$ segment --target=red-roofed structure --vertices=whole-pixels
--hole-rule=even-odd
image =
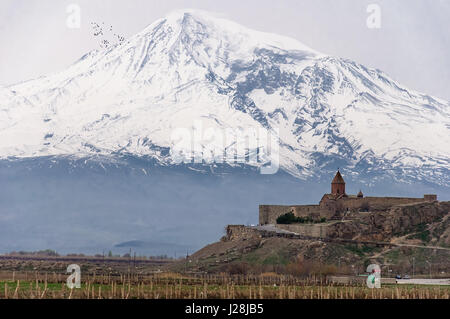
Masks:
[[[339,170],[338,171],[332,181],[331,186],[331,194],[336,195],[345,195],[345,182]]]

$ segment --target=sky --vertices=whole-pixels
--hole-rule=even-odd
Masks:
[[[93,36],[92,22],[111,24],[115,32],[126,37],[130,37],[158,19],[163,17],[172,11],[186,8],[210,11],[253,29],[289,36],[320,52],[353,60],[364,65],[382,70],[407,87],[450,101],[450,0],[387,0],[383,1],[367,0],[231,0],[224,1],[210,0],[101,0],[0,0],[0,85],[5,86],[63,70],[86,53],[99,47],[99,39]],[[66,22],[70,14],[66,10],[71,3],[80,6],[81,28],[69,28]],[[375,28],[368,28],[367,19],[373,17],[372,4],[376,4],[380,14]]]

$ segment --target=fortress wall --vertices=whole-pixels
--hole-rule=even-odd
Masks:
[[[412,198],[392,197],[366,197],[361,200],[364,200],[369,203],[370,209],[380,209],[382,210],[387,209],[393,206],[403,204],[411,204],[416,203],[425,202],[425,198]]]
[[[437,195],[435,194],[425,194],[424,196],[424,200],[429,201],[437,201]]]
[[[370,210],[384,210],[396,205],[417,203],[427,201],[423,198],[412,198],[390,197],[367,197],[361,198],[349,197],[345,198],[345,197],[340,199],[334,204],[336,209],[343,210],[358,211],[364,204],[368,204]],[[323,207],[328,204],[329,207],[333,207],[333,200],[328,203],[324,201],[322,204]]]
[[[260,238],[261,236],[260,232],[258,230],[247,227],[243,225],[228,225],[226,231],[226,240],[238,240],[244,238],[246,239],[251,238]]]
[[[320,209],[319,205],[259,205],[259,225],[272,224],[276,224],[276,220],[279,216],[283,215],[292,211],[296,216],[306,216],[312,213],[319,213]]]
[[[345,211],[348,207],[348,210],[356,210],[360,208],[363,203],[367,202],[369,201],[364,198],[343,198],[340,200],[342,203],[342,207]]]
[[[272,224],[276,224],[276,219],[282,215],[292,211],[295,216],[300,216],[317,215],[329,219],[333,217],[336,211],[358,211],[364,204],[368,204],[370,210],[386,210],[396,205],[420,203],[429,201],[434,198],[430,196],[428,200],[421,198],[386,197],[366,197],[362,198],[352,197],[345,197],[336,201],[332,200],[322,199],[319,205],[259,205],[259,225]]]
[[[260,225],[271,224],[276,224],[276,219],[280,216],[290,211],[291,210],[291,206],[281,205],[260,205],[259,208],[259,223]]]
[[[323,238],[327,237],[327,233],[329,225],[325,224],[321,225],[317,224],[290,224],[286,225],[278,224],[277,227],[289,231],[294,232],[301,235],[306,236],[312,237]]]
[[[282,229],[299,234],[299,235],[304,236],[319,238],[326,238],[327,234],[330,224],[291,224],[289,225],[277,225],[277,228]],[[221,240],[229,241],[254,238],[257,239],[264,237],[264,231],[242,225],[227,225],[226,236]],[[293,235],[286,233],[277,233],[276,236],[289,238]],[[276,233],[268,232],[269,236],[273,236]]]
[[[308,216],[313,213],[318,213],[320,208],[319,205],[304,205],[300,206],[292,206],[293,212],[295,216],[300,217]]]
[[[328,220],[334,217],[336,212],[335,209],[326,208],[328,209],[323,208],[319,210],[320,216],[320,217],[324,217]]]

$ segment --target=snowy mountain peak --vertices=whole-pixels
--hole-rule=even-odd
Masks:
[[[317,173],[324,167],[348,166],[356,170],[396,171],[401,177],[410,176],[445,184],[450,176],[450,103],[407,89],[381,72],[350,61],[321,54],[290,38],[252,30],[222,18],[197,10],[176,11],[155,22],[122,44],[106,50],[94,50],[60,73],[0,89],[0,158],[73,155],[80,157],[96,155],[131,154],[135,156],[149,156],[166,165],[171,163],[167,150],[172,147],[171,134],[178,127],[190,128],[198,120],[205,126],[221,130],[232,129],[238,131],[249,127],[271,131],[277,128],[280,132],[281,168],[295,176],[307,176]]]
[[[154,30],[164,26],[164,28],[173,30],[173,34],[180,36],[188,36],[183,40],[196,40],[194,41],[186,41],[185,44],[195,45],[201,43],[204,45],[209,41],[217,41],[223,43],[224,46],[229,46],[230,51],[234,52],[238,50],[251,50],[257,47],[277,48],[281,50],[289,50],[308,51],[312,53],[319,54],[305,45],[294,39],[274,34],[255,31],[234,22],[221,17],[217,17],[213,14],[205,11],[190,9],[173,11],[165,17],[157,21],[145,29],[142,33],[146,35],[152,34]]]

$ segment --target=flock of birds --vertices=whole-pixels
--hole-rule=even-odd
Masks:
[[[105,28],[105,24],[103,21],[101,25],[95,22],[91,22],[91,26],[93,29],[93,33],[94,37],[99,37],[100,39],[100,47],[103,49],[107,49],[111,47],[111,46],[122,45],[125,40],[126,39],[122,36],[118,34],[113,32],[113,28],[111,25],[109,28]]]

